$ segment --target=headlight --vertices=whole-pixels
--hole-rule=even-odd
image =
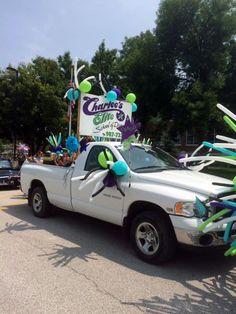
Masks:
[[[193,217],[195,215],[195,211],[194,202],[177,202],[175,205],[175,214],[187,217]]]

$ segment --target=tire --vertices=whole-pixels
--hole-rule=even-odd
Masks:
[[[51,212],[51,205],[48,200],[47,196],[46,191],[43,187],[39,186],[39,187],[34,188],[31,195],[31,205],[34,215],[37,217],[43,218],[49,216]]]
[[[13,187],[15,188],[13,189],[20,189],[20,183],[15,183]]]
[[[148,263],[157,264],[168,261],[172,258],[176,251],[177,246],[177,242],[173,227],[170,222],[168,218],[164,214],[157,212],[151,211],[147,211],[141,213],[135,217],[133,221],[132,221],[130,233],[132,245],[137,255],[143,260]]]

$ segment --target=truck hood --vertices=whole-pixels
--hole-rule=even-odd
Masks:
[[[205,195],[209,195],[211,194],[218,195],[222,193],[229,192],[235,190],[232,188],[225,187],[214,185],[213,186],[212,182],[225,183],[232,184],[232,181],[219,177],[192,171],[190,170],[166,170],[161,172],[149,173],[137,173],[140,180],[154,183],[177,187]]]

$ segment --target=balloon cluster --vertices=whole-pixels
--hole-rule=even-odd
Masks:
[[[224,242],[227,243],[230,241],[233,230],[233,226],[236,221],[236,202],[231,200],[212,199],[206,204],[202,202],[196,197],[195,207],[197,212],[197,216],[200,218],[204,218],[206,219],[197,229],[205,233],[215,230],[220,226],[227,224],[224,232]],[[224,256],[232,256],[236,255],[236,238],[231,243],[229,249],[225,252]],[[232,186],[236,190],[236,177],[234,177]],[[225,184],[216,182],[212,184],[221,185],[227,185]]]
[[[99,190],[92,194],[92,197],[94,197],[101,193],[105,188],[113,187],[116,186],[118,191],[123,195],[121,196],[125,196],[125,195],[119,184],[118,177],[120,177],[126,175],[128,171],[128,167],[126,163],[125,162],[121,160],[114,162],[114,160],[113,156],[109,150],[108,149],[104,149],[103,151],[99,153],[98,157],[98,161],[99,167],[91,170],[91,171],[87,173],[85,177],[81,180],[83,181],[87,179],[90,175],[92,173],[98,170],[108,170],[108,171],[102,182],[103,184],[101,188]]]
[[[138,131],[141,125],[139,122],[134,121],[134,119],[131,119],[131,121],[128,115],[126,118],[125,124],[117,128],[121,133],[121,141],[123,144],[124,149],[130,149],[132,143],[136,143],[137,141],[137,139],[135,135]]]
[[[196,171],[200,171],[205,167],[215,162],[216,161],[226,163],[233,165],[236,165],[236,153],[230,149],[236,149],[236,139],[220,135],[216,135],[216,138],[225,142],[217,143],[210,143],[204,140],[201,145],[193,152],[191,156],[187,156],[178,160],[183,163],[191,169]],[[217,107],[226,114],[223,118],[224,120],[235,133],[236,131],[236,124],[232,120],[236,121],[236,115],[226,108],[220,104],[217,104]],[[204,146],[210,149],[207,155],[195,156]],[[224,155],[216,156],[217,155],[211,156],[210,154],[212,150],[219,152]],[[195,165],[187,164],[191,162],[195,162]]]
[[[109,91],[107,92],[105,96],[107,100],[107,101],[112,102],[116,101],[121,95],[121,90],[119,88],[115,87],[114,87]],[[131,104],[132,108],[132,112],[136,112],[137,110],[137,106],[135,102],[136,98],[136,95],[134,93],[130,93],[126,96],[125,100]]]
[[[50,145],[49,149],[51,153],[57,154],[58,155],[62,155],[65,149],[66,150],[67,150],[69,154],[74,154],[72,153],[78,152],[78,150],[80,146],[80,144],[78,140],[75,136],[68,136],[68,138],[66,140],[66,148],[63,148],[61,144],[62,141],[62,137],[60,132],[59,135],[54,135],[52,132],[51,135],[47,138],[46,138]]]
[[[98,156],[98,162],[100,166],[104,169],[109,169],[117,176],[122,176],[128,173],[128,168],[127,164],[123,161],[121,160],[114,162],[113,156],[109,150],[103,150]]]
[[[79,97],[81,92],[86,93],[90,91],[92,87],[91,83],[86,79],[79,84],[78,88],[77,89],[74,83],[69,84],[73,87],[70,87],[66,92],[64,98],[67,98],[72,106],[72,108],[75,104],[75,102]]]
[[[69,88],[69,90],[67,90],[66,95],[65,95],[68,99],[70,102],[74,102],[79,98],[80,92],[78,89],[74,88],[70,87],[72,88]]]
[[[25,144],[19,143],[16,148],[20,153],[27,154],[29,150],[29,147]]]
[[[72,154],[77,152],[80,146],[80,144],[78,140],[75,136],[69,136],[66,140],[66,147],[69,153]]]
[[[49,149],[52,153],[61,154],[63,153],[63,149],[61,145],[61,139],[62,141],[61,133],[58,134],[60,135],[54,135],[52,132],[50,136],[48,137],[50,138],[46,138],[50,145]]]
[[[197,212],[197,216],[206,219],[198,228],[198,229],[204,233],[215,230],[220,226],[226,224],[226,228],[224,232],[224,240],[226,243],[230,242],[234,223],[236,223],[236,203],[233,195],[229,196],[225,199],[211,199],[210,203],[202,202],[197,197],[196,199],[195,205]],[[236,150],[236,139],[220,135],[215,137],[223,142],[217,143],[210,143],[204,140],[201,145],[195,150],[191,156],[178,159],[192,170],[199,171],[205,167],[217,161],[233,165],[236,165],[236,152],[232,150]],[[236,115],[220,104],[216,104],[218,108],[226,114],[222,118],[235,133],[236,131],[236,124],[233,122],[236,121]],[[236,255],[236,239],[231,241],[230,248],[225,252],[225,256],[231,256]],[[216,185],[232,187],[236,192],[236,177],[235,177],[232,184],[212,182]],[[194,156],[204,147],[209,149],[207,155]],[[221,153],[223,155],[216,155],[212,156],[210,155],[212,151]],[[187,165],[192,162],[196,163],[193,165]]]
[[[132,93],[129,93],[126,97],[126,101],[130,103],[132,106],[132,112],[136,112],[137,110],[137,104],[135,103],[136,99],[136,95]]]

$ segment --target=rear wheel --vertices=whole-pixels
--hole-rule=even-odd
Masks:
[[[137,255],[143,260],[150,263],[156,264],[170,260],[176,251],[177,243],[173,228],[168,218],[164,214],[150,211],[147,211],[142,213],[135,217],[132,223],[131,228],[131,241],[134,249]]]
[[[31,205],[34,215],[41,218],[48,216],[50,214],[51,206],[51,205],[48,200],[46,192],[44,188],[40,186],[33,189],[31,196]]]

